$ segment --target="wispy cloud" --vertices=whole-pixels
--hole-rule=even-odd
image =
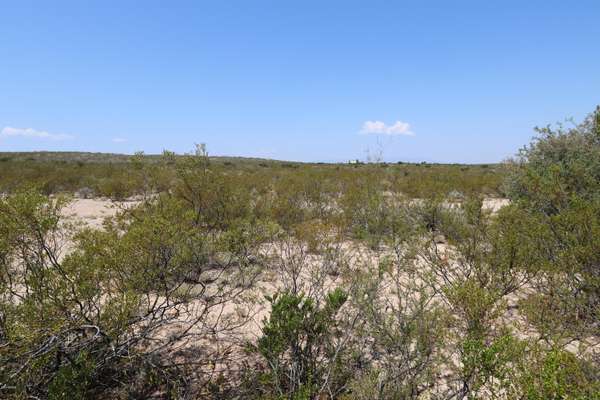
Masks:
[[[16,128],[7,126],[3,128],[0,132],[0,138],[5,137],[16,137],[35,138],[39,139],[60,140],[66,140],[74,138],[72,135],[50,133],[46,131],[42,131],[31,128]]]
[[[410,124],[399,120],[391,125],[387,125],[381,121],[365,121],[360,132],[360,133],[365,134],[370,134],[397,135],[401,135],[412,136],[416,134],[411,130]]]
[[[117,143],[123,143],[127,142],[127,139],[119,137],[117,137],[112,139],[112,142]]]

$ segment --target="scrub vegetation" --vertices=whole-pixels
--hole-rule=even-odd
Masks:
[[[166,152],[161,156],[64,155],[60,153],[4,154],[0,155],[0,304],[0,399],[335,399],[346,400],[387,399],[600,399],[600,108],[578,125],[539,128],[536,138],[513,159],[501,165],[363,164],[310,164],[209,157],[204,146],[185,156]],[[137,204],[106,219],[101,229],[88,228],[65,219],[62,209],[74,197],[137,198]],[[484,205],[488,197],[508,197],[511,203],[496,211]]]
[[[411,197],[425,197],[435,194],[443,196],[453,195],[481,194],[494,197],[502,196],[505,168],[500,164],[477,165],[410,163],[334,164],[300,163],[248,158],[224,157],[210,157],[211,170],[219,174],[239,176],[239,180],[247,186],[261,190],[298,190],[301,184],[312,191],[323,190],[339,192],[349,185],[364,181],[377,180],[383,190],[391,191]],[[39,152],[35,153],[0,153],[0,192],[11,192],[23,187],[34,187],[43,194],[75,193],[91,197],[104,197],[120,200],[147,192],[150,186],[159,191],[167,190],[176,179],[176,166],[193,155],[178,155],[168,152],[159,156],[140,153],[132,156],[95,153],[63,153]]]

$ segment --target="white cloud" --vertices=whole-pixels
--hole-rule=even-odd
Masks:
[[[416,134],[411,130],[410,124],[399,120],[393,124],[388,126],[384,122],[380,121],[365,121],[360,132],[364,134],[372,134],[395,135],[403,135],[412,136]]]
[[[127,142],[127,139],[119,137],[117,137],[112,139],[112,142],[117,143],[122,143]]]
[[[19,137],[34,138],[54,140],[63,140],[72,139],[73,136],[65,134],[56,134],[50,133],[46,131],[42,131],[36,130],[32,128],[16,128],[7,126],[3,128],[0,132],[0,137]]]

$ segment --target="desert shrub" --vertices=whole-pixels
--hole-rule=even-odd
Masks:
[[[439,308],[431,305],[433,293],[428,290],[426,282],[420,280],[418,271],[415,267],[416,256],[406,241],[396,240],[392,243],[395,247],[394,255],[381,261],[376,271],[368,270],[354,270],[353,274],[356,280],[352,286],[352,301],[359,310],[362,323],[356,333],[362,340],[360,346],[362,354],[363,365],[356,369],[355,376],[349,387],[347,398],[354,399],[417,399],[429,392],[438,382],[438,375],[441,362],[440,349],[443,345],[446,332],[446,314]],[[411,240],[410,236],[406,235],[405,239]]]
[[[544,238],[545,244],[537,253],[541,258],[540,262],[543,266],[543,272],[535,285],[544,298],[533,299],[539,304],[544,304],[558,312],[557,317],[548,313],[545,322],[541,317],[542,313],[531,313],[531,319],[548,334],[552,333],[557,337],[597,334],[599,328],[600,304],[600,243],[597,239],[600,229],[600,107],[581,123],[568,128],[561,126],[554,128],[549,126],[537,130],[538,136],[531,145],[523,149],[512,166],[508,189],[513,200],[529,217],[530,222],[536,226],[537,235]],[[530,241],[537,241],[536,236],[531,236]]]
[[[513,388],[515,378],[514,363],[520,359],[525,348],[525,343],[521,342],[509,333],[505,333],[485,342],[481,337],[474,337],[470,335],[462,341],[460,351],[462,364],[461,373],[463,381],[458,391],[458,398],[468,398],[489,396],[491,398],[500,398]]]
[[[349,235],[353,238],[368,241],[374,248],[378,245],[382,237],[386,232],[389,206],[379,182],[372,179],[364,179],[358,184],[347,186],[339,202],[343,215],[343,223]]]
[[[508,309],[508,298],[530,283],[538,271],[529,265],[535,258],[530,256],[530,250],[536,247],[534,243],[523,244],[519,239],[531,236],[530,225],[525,222],[516,230],[514,222],[522,216],[513,209],[502,210],[504,217],[493,216],[490,212],[482,209],[481,199],[472,197],[456,208],[443,208],[437,232],[431,232],[422,238],[430,244],[422,243],[417,249],[430,272],[423,277],[442,302],[440,306],[448,312],[450,332],[445,343],[445,362],[452,373],[448,375],[446,384],[449,389],[442,395],[463,398],[477,398],[487,393],[503,393],[513,384],[512,365],[522,355],[523,347],[513,336],[511,326],[500,322]],[[442,234],[448,243],[440,244],[436,237]]]
[[[235,176],[227,175],[212,167],[206,149],[202,147],[197,149],[196,155],[190,155],[174,163],[175,172],[172,191],[174,196],[187,203],[187,207],[193,211],[196,224],[204,229],[213,233],[233,228],[237,222],[249,217],[251,204],[250,194]]]
[[[321,393],[336,396],[344,388],[347,378],[344,363],[346,356],[336,338],[343,337],[337,322],[337,315],[347,299],[347,295],[342,289],[335,289],[328,294],[322,303],[304,295],[285,292],[276,294],[269,298],[272,309],[269,318],[264,322],[263,333],[257,344],[257,351],[266,361],[267,371],[259,379],[263,387],[259,389],[267,398],[270,394],[277,398],[302,399],[311,399]]]
[[[295,226],[301,223],[308,218],[305,200],[301,192],[294,184],[295,182],[284,181],[279,183],[268,199],[269,214],[272,219],[285,229],[291,229]]]
[[[589,399],[594,400],[600,398],[600,375],[597,367],[584,360],[579,359],[571,353],[558,349],[542,349],[538,347],[531,350],[525,359],[525,364],[520,364],[518,368],[525,368],[522,375],[516,383],[523,397],[528,400],[536,400],[549,399],[553,400],[564,399]]]
[[[124,200],[132,194],[132,192],[130,192],[128,183],[122,179],[112,179],[108,179],[98,182],[98,192],[101,196],[111,198],[111,199],[120,201]]]
[[[69,396],[84,398],[105,398],[109,396],[148,396],[149,392],[176,393],[189,388],[190,378],[200,384],[207,379],[206,368],[222,358],[221,349],[207,348],[203,357],[189,360],[182,364],[171,357],[189,335],[206,340],[244,322],[243,317],[224,312],[227,302],[240,296],[257,274],[252,249],[259,245],[260,224],[240,223],[215,235],[198,222],[195,212],[184,199],[166,195],[142,204],[138,209],[125,212],[106,224],[104,231],[84,230],[75,234],[73,251],[61,255],[61,247],[70,234],[61,220],[62,200],[52,200],[33,191],[25,191],[0,199],[0,391],[5,398],[28,396],[62,398]],[[141,384],[129,387],[132,381]]]
[[[600,246],[598,239],[600,232],[600,204],[595,201],[587,201],[580,199],[573,199],[568,207],[557,214],[550,216],[540,213],[533,213],[531,219],[537,228],[538,236],[545,239],[540,252],[534,253],[539,255],[542,272],[540,279],[535,282],[538,293],[544,293],[544,298],[540,305],[544,304],[556,312],[551,314],[534,311],[531,315],[531,321],[537,321],[538,326],[552,327],[549,332],[559,335],[568,335],[595,334],[598,330],[600,318],[600,261],[598,257]],[[536,242],[537,237],[531,237],[530,242]],[[545,315],[546,319],[539,319]]]
[[[419,223],[428,231],[434,233],[439,232],[444,219],[446,218],[447,210],[440,197],[427,197],[412,207],[419,219]]]
[[[522,149],[517,158],[511,165],[512,169],[508,183],[508,193],[513,200],[523,202],[530,210],[542,212],[549,215],[560,212],[563,208],[568,207],[573,197],[588,200],[598,199],[600,192],[600,107],[581,123],[570,128],[560,125],[556,128],[549,126],[536,129],[538,135],[530,145]]]

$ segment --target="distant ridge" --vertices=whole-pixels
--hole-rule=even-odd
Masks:
[[[71,152],[67,151],[63,152],[49,151],[37,151],[33,152],[0,152],[0,161],[58,162],[111,163],[122,163],[130,161],[134,155],[114,153],[90,152]],[[279,160],[251,157],[217,156],[210,156],[210,159],[219,162],[233,162],[256,163],[266,162],[271,163],[279,163],[306,164],[301,162]],[[151,161],[158,161],[162,156],[162,154],[145,154],[144,157]],[[184,157],[190,154],[177,154],[176,157]]]
[[[133,155],[128,154],[93,152],[55,151],[36,151],[32,152],[0,152],[0,162],[12,161],[21,162],[52,162],[75,163],[90,163],[94,164],[111,163],[125,163],[130,161]],[[210,159],[218,163],[223,163],[270,164],[303,165],[334,165],[349,164],[346,162],[306,162],[281,160],[253,157],[231,156],[210,156]],[[480,165],[495,166],[500,165],[497,163],[484,163],[476,164],[454,163],[420,162],[383,162],[377,164],[395,164],[418,165],[426,164],[433,165],[467,165],[476,166]],[[162,156],[162,154],[145,154],[144,157],[151,161],[158,161]],[[176,154],[176,157],[182,157],[189,156],[189,154]]]

